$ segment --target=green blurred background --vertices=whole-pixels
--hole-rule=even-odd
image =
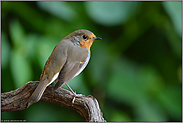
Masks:
[[[91,50],[92,55],[89,63],[83,72],[68,83],[77,93],[81,93],[85,95],[92,95],[97,98],[102,112],[106,120],[115,122],[130,121],[182,121],[182,51],[182,1],[173,2],[169,1],[159,2],[125,2],[121,1],[111,2],[99,2],[97,1],[81,2],[7,2],[3,1],[1,4],[1,27],[1,84],[2,88],[1,92],[8,92],[16,89],[22,86],[29,81],[35,81],[39,80],[40,75],[45,63],[52,51],[55,45],[66,36],[72,32],[79,29],[87,29],[93,32],[97,37],[102,37],[102,41],[97,41],[92,45]],[[1,112],[1,120],[10,120],[43,121],[84,121],[82,117],[75,111],[47,102],[39,102],[32,105],[27,109],[21,111],[7,112]],[[63,88],[67,88],[65,85]]]

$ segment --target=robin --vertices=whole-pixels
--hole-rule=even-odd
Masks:
[[[58,89],[58,88],[63,86],[65,84],[70,90],[74,95],[74,97],[73,102],[76,96],[77,97],[85,96],[81,94],[76,94],[69,86],[67,83],[68,82],[73,78],[80,74],[86,66],[88,64],[90,57],[90,48],[94,40],[101,40],[101,38],[97,37],[90,31],[82,29],[83,30],[79,30],[75,31],[67,36],[57,44],[53,50],[53,51],[46,62],[40,77],[40,81],[37,87],[31,96],[28,102],[32,104],[33,103],[38,102],[41,98],[47,86],[51,84],[54,80],[56,83],[55,87],[54,85],[54,90]]]

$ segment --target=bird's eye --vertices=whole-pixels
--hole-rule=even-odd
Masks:
[[[83,35],[83,39],[85,39],[86,41],[87,37],[86,35],[85,35]]]

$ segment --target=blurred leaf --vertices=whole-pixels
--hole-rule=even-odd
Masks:
[[[92,47],[91,52],[91,58],[89,63],[87,67],[91,72],[92,73],[91,78],[92,76],[93,81],[90,82],[94,82],[91,84],[94,85],[96,84],[97,86],[97,82],[100,82],[104,80],[105,79],[104,76],[106,75],[106,71],[108,63],[113,59],[110,57],[109,57],[107,49],[107,45],[102,43],[103,42],[94,42],[98,44],[95,45],[95,49],[94,47]],[[101,46],[102,44],[102,48]],[[94,76],[96,77],[93,77]]]
[[[23,28],[18,20],[12,20],[10,24],[10,31],[11,39],[13,43],[13,49],[14,49],[20,53],[23,57],[28,58],[29,56],[29,54],[27,48],[29,44],[29,42],[27,42],[26,38],[26,34],[24,32],[24,28]]]
[[[139,70],[138,74],[139,84],[147,91],[145,92],[158,93],[163,89],[161,88],[165,86],[165,84],[164,79],[163,79],[155,68],[149,65],[143,65]]]
[[[36,50],[35,51],[38,42],[38,38],[39,39],[37,35],[35,34],[30,34],[25,37],[26,43],[24,46],[27,52],[28,57],[33,60],[33,58],[34,60],[37,53]]]
[[[70,5],[66,2],[62,1],[54,1],[48,2],[46,1],[42,2],[44,1],[41,1],[37,2],[37,5],[42,9],[49,12],[50,13],[56,16],[61,19],[65,20],[66,21],[73,21],[71,20],[75,19],[76,15],[77,15],[76,13],[71,6],[68,6]]]
[[[177,32],[181,37],[182,35],[182,1],[164,1],[163,4],[164,7],[167,12],[171,18],[173,22],[175,28]]]
[[[25,37],[26,37],[22,26],[20,24],[18,20],[12,20],[10,24],[10,31],[11,39],[14,45],[12,50],[11,51],[11,56],[10,63],[11,71],[15,81],[16,88],[23,86],[26,82],[30,81],[32,77],[32,70],[30,66],[30,64],[27,58],[28,56],[27,50],[26,47],[27,44],[26,43]]]
[[[145,100],[140,100],[140,102],[137,102],[137,103],[134,110],[135,112],[136,117],[136,121],[147,122],[158,122],[167,121],[167,115],[166,117],[165,113],[159,105],[155,104],[153,100],[147,100],[149,98],[145,98],[147,99]]]
[[[16,88],[18,88],[22,86],[27,82],[31,80],[32,76],[32,71],[31,66],[28,60],[23,57],[20,53],[15,50],[12,50],[11,53],[11,57],[10,61],[11,71],[15,81]]]
[[[151,67],[147,66],[141,66],[143,67],[138,66],[132,62],[124,58],[122,59],[120,59],[115,62],[112,67],[112,71],[111,76],[108,82],[109,82],[107,86],[108,93],[110,97],[115,99],[117,101],[122,101],[128,103],[126,104],[137,105],[133,102],[137,102],[145,99],[148,94],[155,93],[159,92],[160,91],[163,84],[163,80],[160,76],[156,71],[156,70]],[[115,98],[116,96],[120,98]],[[112,95],[116,95],[115,97]]]
[[[136,11],[139,5],[139,2],[130,2],[108,1],[91,1],[89,2],[85,2],[86,8],[86,10],[91,18],[95,21],[101,24],[102,25],[108,26],[112,26],[122,24]]]
[[[144,92],[143,85],[142,87],[139,83],[138,74],[138,67],[133,63],[129,61],[124,58],[122,59],[120,59],[113,63],[113,67],[112,65],[113,70],[112,70],[110,79],[108,80],[107,91],[108,95],[109,93],[109,97],[110,97],[117,101],[124,102],[128,104],[135,105],[134,102],[135,102],[142,99],[140,98],[144,98]],[[117,97],[119,98],[116,98]]]
[[[25,36],[23,28],[20,24],[18,20],[12,20],[10,24],[10,33],[11,39],[15,48],[20,48],[21,47],[23,42],[24,42]]]
[[[1,36],[1,65],[2,69],[7,67],[9,59],[10,49],[10,45],[7,38],[6,34],[3,32],[1,34],[2,38]]]
[[[169,22],[165,24],[166,26],[165,30],[167,37],[168,40],[173,52],[177,57],[181,59],[182,57],[182,41],[178,34],[174,31],[174,29],[173,25]]]
[[[182,92],[181,94],[182,90],[182,87],[176,88],[178,87],[172,86],[168,86],[168,87],[162,90],[163,91],[156,96],[159,98],[159,99],[162,105],[166,110],[172,119],[173,118],[178,120],[176,121],[180,121],[182,118]]]
[[[37,39],[38,43],[37,41],[35,49],[37,53],[36,56],[38,58],[39,64],[43,70],[43,68],[47,60],[51,54],[54,48],[57,44],[59,42],[53,42],[56,41],[55,39],[47,36],[43,36],[41,37],[40,37]]]
[[[37,30],[42,32],[43,30],[44,32],[45,23],[46,25],[45,21],[46,23],[44,16],[41,16],[43,15],[34,8],[36,7],[31,7],[31,5],[32,3],[35,4],[32,2],[33,3],[27,2],[22,2],[22,1],[20,2],[7,1],[3,3],[7,5],[3,6],[5,7],[3,8],[8,10],[13,14],[11,15],[16,15],[15,17],[18,17],[24,21],[22,22],[25,22],[28,27],[29,25],[29,29],[32,29]],[[12,16],[11,20],[13,17],[14,19],[14,16]]]

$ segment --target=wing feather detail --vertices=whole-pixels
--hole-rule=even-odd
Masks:
[[[71,58],[67,60],[69,61],[66,61],[66,63],[63,67],[60,72],[57,81],[56,79],[56,84],[54,88],[54,90],[58,89],[59,87],[63,87],[62,86],[73,78],[80,74],[84,69],[88,63],[89,61],[89,54],[88,49],[85,49],[86,53],[84,54],[79,54],[80,56],[78,57],[77,55],[75,58],[73,57]],[[74,58],[74,60],[72,59],[73,58]],[[76,62],[73,62],[74,61]]]

